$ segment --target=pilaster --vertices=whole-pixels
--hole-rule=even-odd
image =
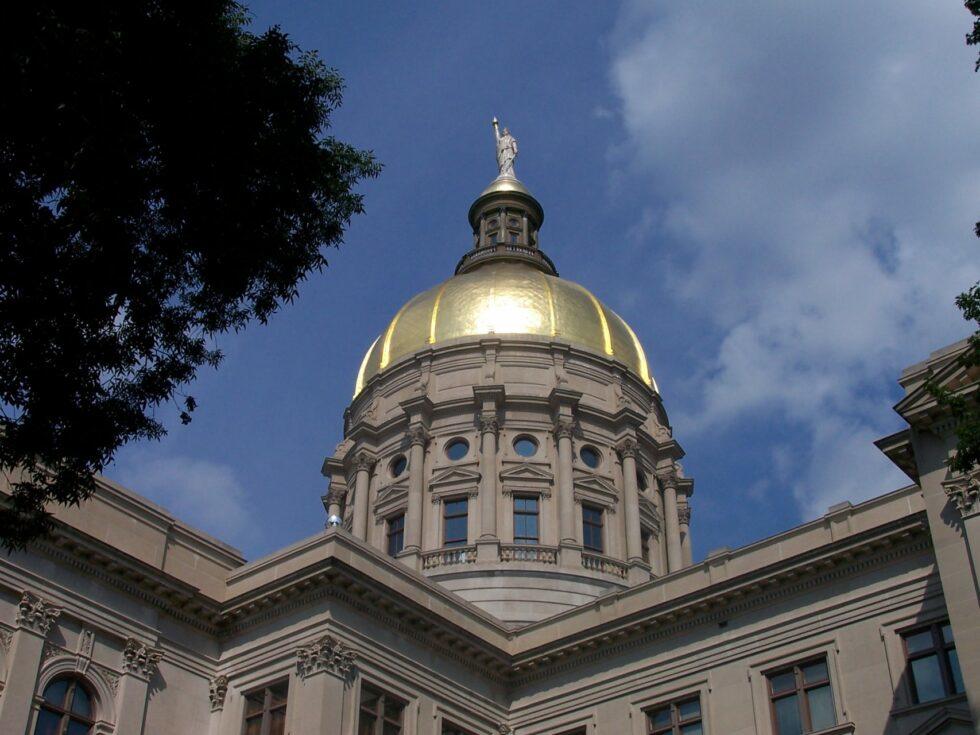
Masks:
[[[355,653],[341,642],[328,635],[296,650],[297,661],[290,694],[290,731],[297,733],[316,733],[320,735],[343,735],[349,727],[345,728],[344,715],[347,711],[344,700],[355,672]]]
[[[675,467],[672,462],[669,466],[658,469],[657,476],[660,481],[663,490],[668,572],[676,571],[683,566],[683,555],[680,536],[680,526],[678,509],[677,488],[678,480]]]
[[[474,386],[473,391],[480,427],[480,488],[479,492],[480,532],[476,541],[478,562],[498,562],[500,545],[497,517],[498,488],[497,467],[497,438],[499,430],[500,412],[505,396],[504,386],[494,385],[492,386]]]
[[[369,509],[369,498],[371,473],[376,463],[376,458],[372,453],[362,449],[353,454],[350,459],[349,465],[354,475],[354,499],[352,532],[356,538],[366,541],[367,536]]]
[[[156,673],[159,662],[162,658],[162,652],[134,638],[128,638],[122,656],[122,675],[119,680],[117,703],[118,712],[116,729],[120,733],[132,733],[138,735],[142,733],[150,681]]]
[[[554,421],[554,433],[558,456],[558,498],[560,566],[577,571],[581,569],[582,545],[580,523],[576,523],[576,507],[574,495],[573,468],[573,436],[576,428],[575,413],[582,394],[568,389],[556,388],[551,392],[550,397]]]
[[[3,732],[26,733],[31,717],[31,712],[45,640],[50,629],[62,612],[60,608],[30,592],[24,591],[21,598],[16,619],[16,628],[12,635],[9,648],[6,681],[0,700],[0,722],[3,726]]]

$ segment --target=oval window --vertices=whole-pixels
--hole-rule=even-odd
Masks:
[[[469,443],[464,439],[459,438],[451,440],[446,446],[445,453],[450,460],[457,461],[466,456],[469,448]]]
[[[408,461],[405,455],[399,455],[393,459],[389,465],[391,476],[395,478],[400,477],[405,471],[408,465]]]
[[[580,458],[584,464],[591,468],[597,468],[600,463],[600,455],[597,449],[587,445],[580,450]]]
[[[523,457],[531,457],[535,455],[538,448],[538,444],[536,440],[529,436],[518,436],[513,443],[514,449],[517,454]]]

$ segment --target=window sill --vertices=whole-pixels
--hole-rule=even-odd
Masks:
[[[943,706],[948,704],[963,703],[967,702],[965,693],[963,694],[957,694],[952,696],[920,703],[914,704],[892,709],[890,713],[890,717],[898,717],[919,712],[933,708]]]
[[[855,729],[855,725],[849,722],[832,726],[832,727],[823,729],[819,731],[814,731],[807,734],[808,735],[846,735],[854,733]]]

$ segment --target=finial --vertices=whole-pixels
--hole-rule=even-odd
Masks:
[[[514,163],[518,153],[518,147],[516,139],[510,134],[508,128],[504,127],[502,133],[500,132],[498,119],[494,116],[492,122],[496,144],[496,152],[498,167],[498,177],[516,178],[514,167]]]

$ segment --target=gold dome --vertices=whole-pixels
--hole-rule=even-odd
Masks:
[[[656,390],[656,384],[650,374],[644,352],[633,330],[616,314],[581,285],[545,273],[521,263],[500,261],[487,263],[472,271],[460,274],[414,297],[399,310],[383,333],[375,340],[362,361],[357,378],[354,396],[358,394],[369,379],[401,358],[442,342],[458,338],[494,335],[534,335],[566,342],[618,360]]]

